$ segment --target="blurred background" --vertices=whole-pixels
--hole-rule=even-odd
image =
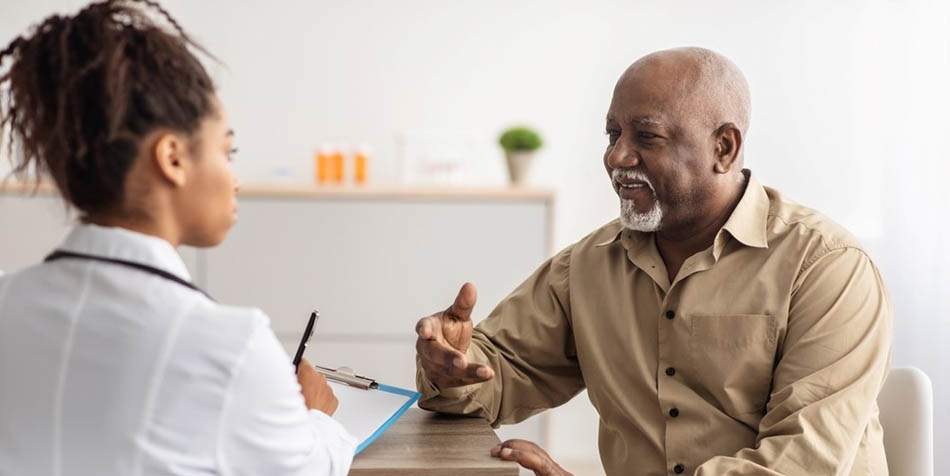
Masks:
[[[318,180],[318,162],[340,149],[348,162],[358,149],[367,157],[366,187],[507,187],[508,175],[498,137],[509,126],[528,125],[544,138],[522,187],[552,192],[550,231],[542,255],[558,250],[618,215],[618,204],[602,166],[605,115],[615,80],[630,63],[651,51],[678,46],[703,46],[727,55],[745,72],[753,93],[752,123],[747,142],[746,164],[762,182],[842,223],[860,239],[881,269],[897,309],[893,365],[921,367],[935,383],[936,474],[950,472],[950,427],[950,384],[950,245],[950,196],[946,182],[950,173],[950,5],[938,0],[742,1],[507,1],[451,2],[432,0],[283,1],[167,0],[161,2],[193,37],[222,61],[207,61],[237,134],[238,154],[234,165],[243,183],[306,188]],[[597,474],[596,417],[583,393],[537,426],[554,457],[579,474]],[[49,13],[73,12],[86,2],[68,0],[1,1],[0,39],[4,44]],[[493,249],[467,245],[453,252],[491,264]],[[447,305],[459,283],[452,280],[438,296]],[[514,271],[518,279],[500,281],[508,288],[528,275],[533,266]],[[484,317],[495,303],[482,300],[475,312]],[[12,244],[9,226],[2,227],[0,239]],[[493,232],[519,234],[517,227]],[[10,169],[0,160],[0,174]],[[420,316],[436,309],[418,309]]]

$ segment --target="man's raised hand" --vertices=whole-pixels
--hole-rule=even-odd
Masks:
[[[459,291],[454,303],[445,310],[419,320],[416,326],[417,338],[417,357],[426,376],[431,382],[441,389],[466,385],[486,381],[494,376],[493,370],[484,364],[470,363],[465,354],[471,344],[472,328],[471,313],[475,305],[477,296],[475,285],[466,282]]]

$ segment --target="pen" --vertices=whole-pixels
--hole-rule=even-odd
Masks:
[[[315,324],[319,317],[319,311],[313,310],[309,319],[303,335],[299,344],[293,360],[293,364],[295,368],[295,373],[298,369],[299,365],[307,346],[308,342],[314,331]]]

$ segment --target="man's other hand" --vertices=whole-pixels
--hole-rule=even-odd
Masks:
[[[546,452],[536,444],[524,440],[512,439],[494,447],[491,451],[491,455],[507,461],[514,461],[523,467],[534,472],[535,476],[574,476],[554,462]]]

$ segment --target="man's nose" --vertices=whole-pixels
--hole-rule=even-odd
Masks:
[[[639,155],[635,149],[622,140],[618,139],[614,146],[610,151],[607,158],[607,165],[613,169],[626,168],[631,168],[636,167],[639,163]]]

